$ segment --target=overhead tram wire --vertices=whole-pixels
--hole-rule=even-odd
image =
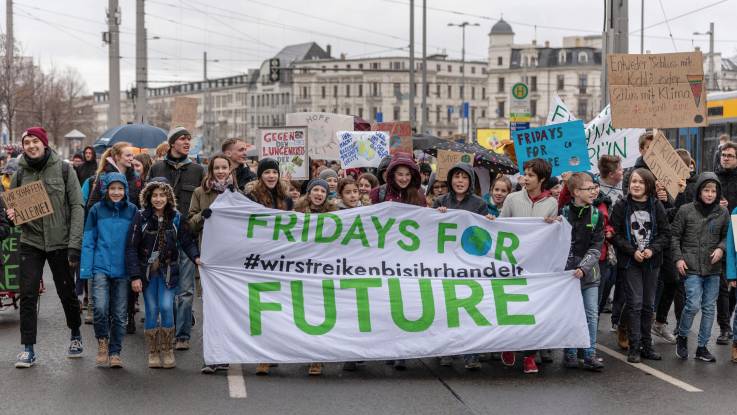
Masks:
[[[674,51],[677,52],[678,50],[674,39],[673,38],[671,27],[669,22],[663,5],[662,0],[658,0],[663,16],[665,19],[665,21],[668,31],[670,37],[674,48]]]
[[[731,0],[720,0],[687,12],[685,12],[670,19],[667,19],[644,27],[643,29],[646,30],[663,24],[667,24],[667,23],[696,13],[715,6],[727,2]],[[630,32],[630,35],[637,34],[639,33],[639,29],[634,31]]]
[[[98,35],[94,33],[81,30],[60,24],[51,22],[33,15],[27,12],[22,10],[16,9],[20,17],[26,18],[37,21],[43,23],[60,31],[80,41],[89,45],[93,46],[95,51],[102,53],[107,53],[103,50],[101,45],[96,45],[88,40],[78,36],[71,32],[76,32],[89,35]]]

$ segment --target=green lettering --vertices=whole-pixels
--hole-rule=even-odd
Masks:
[[[309,231],[309,227],[311,218],[309,213],[305,213],[304,216],[303,224],[303,228],[301,237],[301,241],[304,242],[308,242]]]
[[[286,224],[282,224],[282,218],[286,215],[275,215],[275,221],[273,235],[273,240],[278,240],[280,231],[284,234],[289,242],[295,242],[295,239],[291,232],[292,228],[296,225],[297,221],[297,216],[294,214],[288,214],[289,222]]]
[[[495,252],[495,259],[502,260],[502,253],[506,254],[509,263],[513,264],[517,264],[517,261],[514,255],[514,251],[519,247],[520,242],[518,236],[512,233],[500,231],[497,236],[497,242]],[[509,245],[505,245],[505,241],[509,241]]]
[[[324,312],[324,319],[322,323],[318,325],[313,325],[307,322],[305,316],[303,285],[303,281],[295,280],[290,283],[291,289],[294,320],[298,328],[304,332],[311,335],[322,335],[328,333],[336,325],[336,306],[334,280],[323,280],[322,285]]]
[[[448,326],[449,328],[460,327],[459,309],[463,307],[478,326],[490,326],[491,324],[480,312],[476,307],[482,302],[484,294],[482,286],[477,281],[467,280],[455,280],[443,279],[443,287],[445,298]],[[465,286],[471,289],[471,295],[466,298],[458,298],[456,292],[456,286]]]
[[[339,216],[331,213],[324,213],[318,215],[316,227],[316,231],[315,240],[316,243],[329,243],[333,242],[338,239],[341,233],[342,229],[342,222]],[[333,234],[328,236],[323,235],[323,230],[325,223],[326,218],[332,219],[335,224],[335,228]]]
[[[367,248],[370,247],[362,222],[361,216],[357,215],[348,231],[343,239],[342,238],[341,244],[346,245],[353,239],[360,240],[362,245]]]
[[[419,332],[427,330],[433,322],[435,317],[435,308],[432,287],[432,281],[429,279],[418,279],[422,308],[422,314],[417,320],[409,320],[405,317],[400,282],[398,278],[388,278],[389,295],[392,319],[397,326],[401,329],[408,332]]]
[[[459,224],[453,223],[448,223],[440,222],[438,225],[437,250],[439,254],[446,253],[444,249],[446,242],[452,242],[457,240],[456,235],[447,235],[446,232],[447,229],[457,229]]]
[[[399,227],[399,233],[406,237],[410,239],[411,243],[408,243],[400,240],[397,244],[398,246],[406,251],[411,252],[416,251],[420,246],[420,240],[418,236],[413,233],[406,228],[411,228],[418,229],[419,225],[416,221],[407,219],[400,222]]]
[[[372,215],[372,222],[376,230],[378,239],[378,243],[377,247],[381,249],[385,247],[386,236],[388,232],[396,221],[397,220],[393,218],[389,218],[386,223],[382,225],[378,218]]]
[[[256,336],[262,334],[262,324],[261,315],[263,311],[282,311],[282,305],[278,303],[273,303],[261,302],[260,293],[263,292],[277,292],[281,290],[281,282],[260,282],[258,283],[248,283],[249,297],[249,309],[250,331],[252,336]]]
[[[356,289],[356,296],[357,314],[360,332],[371,332],[370,308],[368,294],[368,288],[378,288],[382,286],[382,280],[379,278],[361,278],[357,279],[340,279],[340,289]]]
[[[491,284],[495,305],[498,325],[502,326],[509,325],[535,325],[535,315],[510,315],[508,312],[508,302],[529,302],[529,297],[525,294],[509,294],[504,291],[504,286],[508,285],[527,286],[527,280],[523,278],[515,278],[511,279],[492,279]]]
[[[269,214],[250,214],[248,221],[247,234],[247,238],[253,238],[253,233],[255,226],[261,226],[266,227],[268,224],[268,222],[264,220],[260,220],[259,218],[269,216]]]

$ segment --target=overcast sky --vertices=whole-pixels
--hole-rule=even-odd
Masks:
[[[202,79],[202,54],[206,49],[209,59],[219,60],[208,65],[209,77],[235,75],[259,66],[261,61],[274,55],[285,45],[313,41],[321,45],[331,44],[334,57],[344,52],[348,57],[358,57],[408,54],[409,34],[409,0],[162,0],[146,0],[148,38],[160,37],[149,41],[149,77],[152,86]],[[563,36],[601,34],[604,0],[504,0],[428,0],[428,54],[445,50],[452,59],[461,57],[461,30],[446,24],[467,21],[481,26],[467,28],[466,59],[486,60],[490,27],[502,16],[514,27],[516,43],[527,43],[536,38],[540,44],[547,40],[554,46],[560,45]],[[107,90],[108,52],[101,40],[101,32],[106,31],[105,12],[108,0],[20,0],[15,3],[15,35],[26,56],[31,56],[44,67],[74,67],[86,82],[89,92]],[[654,52],[689,51],[696,45],[708,51],[708,36],[694,36],[693,31],[707,32],[710,22],[715,22],[716,50],[729,57],[737,55],[737,0],[645,0],[645,26],[656,25],[645,30],[645,49]],[[134,84],[135,30],[135,0],[121,0],[121,88],[126,89]],[[630,0],[630,52],[639,53],[640,1]],[[416,53],[421,54],[421,0],[416,0]],[[5,18],[5,4],[3,0],[0,9]],[[4,17],[1,23],[3,33],[6,28]]]

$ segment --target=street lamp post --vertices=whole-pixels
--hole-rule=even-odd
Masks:
[[[470,23],[465,21],[459,24],[453,23],[448,23],[448,26],[453,27],[458,27],[462,29],[462,49],[461,72],[462,77],[460,93],[461,101],[461,110],[460,112],[462,116],[465,104],[465,91],[466,87],[465,82],[465,32],[467,26],[481,26],[477,23]],[[462,130],[466,137],[466,140],[468,140],[469,134],[469,120],[467,119],[464,124],[462,120]]]
[[[709,31],[705,32],[694,32],[693,35],[700,35],[709,36],[709,64],[708,68],[709,76],[709,81],[707,89],[712,90],[717,90],[718,88],[715,71],[714,52],[714,24],[715,23],[711,22]]]

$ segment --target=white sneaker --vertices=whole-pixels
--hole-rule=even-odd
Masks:
[[[667,329],[667,324],[655,322],[653,325],[651,330],[652,334],[658,336],[666,342],[672,344],[676,344],[676,339],[671,332]]]

